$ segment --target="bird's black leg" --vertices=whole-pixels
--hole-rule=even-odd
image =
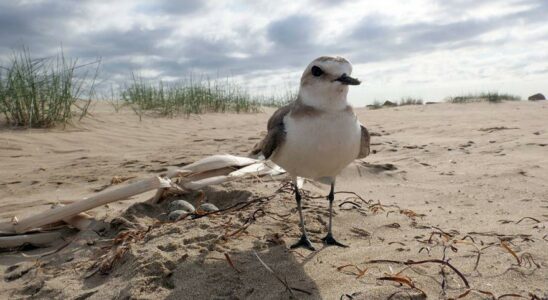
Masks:
[[[302,234],[300,240],[296,243],[290,246],[291,249],[302,247],[307,249],[311,251],[315,251],[315,249],[312,245],[307,235],[304,222],[301,203],[301,195],[297,186],[296,181],[294,185],[295,187],[295,196],[300,219],[300,227]]]
[[[331,186],[330,192],[327,198],[329,201],[329,215],[328,232],[326,236],[322,239],[326,245],[335,245],[341,247],[347,247],[349,246],[340,243],[333,238],[332,231],[332,217],[333,211],[334,191],[334,183],[332,183]]]

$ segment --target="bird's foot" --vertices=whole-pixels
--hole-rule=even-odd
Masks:
[[[344,244],[340,243],[334,239],[331,233],[329,233],[321,240],[327,245],[333,245],[345,248],[349,246]]]
[[[293,249],[301,247],[307,249],[311,251],[315,251],[315,249],[312,245],[312,244],[306,235],[303,234],[297,243],[294,244],[289,247],[292,249]]]

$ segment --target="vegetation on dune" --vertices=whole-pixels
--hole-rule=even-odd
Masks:
[[[71,122],[75,117],[81,119],[88,114],[88,109],[91,103],[92,96],[96,96],[95,83],[98,73],[99,61],[81,65],[77,59],[67,59],[62,51],[54,57],[34,59],[26,47],[14,52],[7,65],[0,67],[0,117],[8,126],[34,128],[42,128]],[[117,92],[111,86],[109,91],[104,91],[102,98],[111,104],[116,111],[125,106],[130,106],[140,117],[148,111],[160,116],[199,114],[211,112],[227,112],[246,113],[259,111],[261,106],[280,107],[295,99],[295,92],[286,92],[278,96],[253,96],[238,84],[228,78],[223,80],[196,79],[191,76],[185,80],[170,84],[163,82],[151,83],[133,75],[131,83]]]
[[[521,101],[521,97],[505,93],[491,92],[487,92],[489,93],[471,94],[446,98],[445,102],[454,103],[468,103],[479,102],[500,103],[504,101]],[[395,102],[388,101],[388,100],[383,103],[376,101],[372,104],[366,106],[370,109],[378,109],[388,107],[393,107],[409,105],[423,105],[424,103],[423,99],[410,97],[406,97],[400,99],[399,103]],[[425,103],[430,104],[431,102]]]
[[[394,102],[387,100],[383,103],[382,103],[377,100],[376,99],[372,104],[366,106],[370,109],[378,109],[388,107],[393,107],[411,105],[423,105],[423,100],[419,98],[407,97],[400,99],[399,104],[398,102]]]
[[[465,103],[480,102],[499,103],[503,101],[520,101],[521,97],[509,94],[504,93],[492,92],[487,92],[489,93],[471,94],[447,98],[446,101],[450,103]]]
[[[376,100],[373,102],[374,103],[366,106],[370,109],[379,109],[383,107],[382,103],[380,101]]]
[[[401,98],[398,105],[400,106],[411,105],[423,105],[423,100],[419,98],[405,97],[407,98]]]
[[[75,117],[82,118],[87,114],[93,92],[99,61],[88,64],[79,64],[76,59],[67,59],[61,51],[54,57],[36,59],[32,58],[30,52],[26,47],[21,50],[14,52],[8,65],[0,67],[0,112],[9,126],[42,128],[70,122]],[[85,95],[87,100],[81,99]]]
[[[48,127],[58,124],[66,124],[76,117],[82,118],[86,115],[93,96],[99,61],[88,64],[79,64],[77,59],[67,59],[61,50],[55,57],[33,59],[28,49],[24,49],[14,52],[8,66],[0,67],[0,114],[9,126],[32,127]],[[247,113],[258,112],[262,106],[279,107],[287,104],[295,99],[297,95],[294,91],[287,89],[280,94],[268,96],[251,94],[240,84],[229,78],[212,80],[206,77],[196,78],[192,76],[178,82],[148,81],[133,74],[131,82],[115,93],[114,88],[110,86],[109,97],[102,97],[113,106],[116,112],[125,105],[131,107],[140,118],[146,113],[162,116],[172,117],[178,115],[200,114],[212,112],[226,112]],[[446,102],[455,103],[485,102],[498,103],[505,101],[519,101],[521,97],[495,92],[449,97]],[[424,104],[421,98],[406,97],[397,102],[386,101],[382,103],[377,101],[367,107],[373,109],[388,107]],[[88,99],[82,99],[84,95]]]
[[[272,107],[280,107],[284,106],[297,99],[298,93],[290,89],[287,89],[281,94],[266,96],[256,96],[257,101],[259,102],[261,106]]]
[[[232,112],[241,113],[258,112],[261,106],[272,106],[277,107],[283,105],[289,101],[293,93],[287,93],[281,96],[253,96],[239,85],[229,79],[221,80],[196,80],[192,77],[173,83],[167,83],[160,81],[156,83],[147,81],[140,77],[133,75],[131,84],[123,88],[121,92],[121,97],[124,103],[132,108],[140,117],[147,112],[151,112],[161,116],[172,117],[178,115],[201,114],[211,112]]]

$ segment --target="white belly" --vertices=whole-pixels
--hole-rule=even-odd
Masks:
[[[352,114],[347,112],[338,112],[336,113],[325,113],[319,116],[311,117],[293,118],[289,115],[285,117],[284,122],[286,133],[285,141],[280,148],[276,150],[271,159],[293,176],[303,177],[324,182],[330,182],[350,163],[358,157],[361,139],[361,129],[356,117]]]

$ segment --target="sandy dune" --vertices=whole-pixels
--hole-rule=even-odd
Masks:
[[[442,104],[373,110],[357,109],[358,117],[372,131],[372,155],[348,167],[339,178],[336,190],[356,192],[362,199],[346,193],[336,194],[335,236],[351,248],[321,247],[320,238],[325,235],[328,214],[324,188],[307,183],[308,198],[305,202],[305,217],[312,241],[320,250],[313,253],[303,250],[289,251],[287,245],[299,238],[298,219],[292,194],[282,187],[285,178],[240,180],[204,190],[206,199],[222,209],[235,204],[237,209],[209,217],[164,224],[168,199],[158,206],[140,203],[150,197],[150,193],[93,210],[92,214],[109,225],[101,232],[79,232],[61,251],[40,258],[23,256],[21,252],[0,252],[0,299],[34,298],[83,299],[288,299],[292,294],[261,265],[255,253],[295,290],[291,291],[297,299],[385,299],[395,294],[392,299],[455,298],[467,291],[465,279],[471,288],[500,295],[509,294],[548,296],[548,132],[547,127],[548,103],[542,101],[498,104]],[[141,122],[131,111],[113,112],[109,106],[98,104],[93,111],[93,117],[64,130],[0,130],[0,221],[48,209],[51,203],[75,200],[108,186],[113,176],[143,178],[166,171],[167,166],[181,166],[213,154],[224,153],[245,155],[259,139],[272,109],[258,114],[213,114],[171,119],[144,118]],[[113,239],[125,229],[128,249],[112,266],[97,270],[96,266],[113,247]],[[415,261],[443,259],[444,253],[450,264],[462,273],[462,278],[448,267],[432,262],[410,266],[373,260]],[[490,295],[472,291],[464,299],[489,299]],[[37,255],[68,243],[63,242],[50,249],[25,250],[25,255]],[[198,192],[182,197],[194,203],[201,197]]]

